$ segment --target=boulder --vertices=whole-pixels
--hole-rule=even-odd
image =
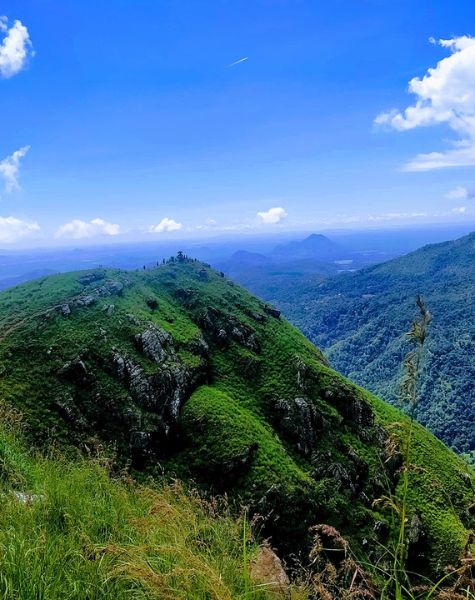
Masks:
[[[265,305],[264,307],[264,311],[269,315],[275,318],[279,318],[281,314],[281,311],[269,305]]]
[[[260,547],[255,558],[251,561],[249,572],[251,581],[254,585],[259,586],[272,594],[276,598],[289,598],[289,579],[280,559],[274,551],[268,545],[264,545]]]

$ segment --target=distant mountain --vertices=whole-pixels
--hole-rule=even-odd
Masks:
[[[296,260],[309,259],[326,260],[333,259],[341,255],[341,250],[338,245],[322,234],[312,234],[301,241],[292,241],[288,243],[279,245],[272,251],[272,256],[277,257],[282,260],[284,258],[288,260]]]
[[[244,250],[239,250],[232,255],[228,260],[223,263],[228,269],[232,270],[236,268],[248,267],[250,266],[252,267],[270,264],[272,261],[270,257],[264,255],[259,253],[251,252]]]
[[[0,279],[0,291],[20,284],[25,282],[49,275],[55,274],[56,271],[49,269],[40,269],[28,272],[17,276],[11,277],[7,277]]]
[[[309,548],[309,526],[324,523],[339,530],[361,556],[370,549],[374,562],[387,557],[385,547],[397,534],[397,521],[390,506],[373,502],[386,494],[401,494],[399,453],[402,413],[331,371],[321,353],[271,307],[201,263],[180,257],[160,267],[136,271],[98,269],[52,276],[0,293],[0,399],[22,411],[29,441],[42,446],[53,439],[59,448],[83,448],[89,451],[113,444],[117,474],[124,464],[135,474],[175,477],[206,488],[214,494],[222,492],[260,514],[259,528],[284,554]],[[475,482],[467,465],[421,426],[415,426],[411,461],[414,465],[408,501],[409,521],[416,534],[408,545],[409,561],[430,574],[456,562],[465,545],[475,517],[470,512]],[[32,519],[48,518],[56,529],[72,531],[75,523],[56,511],[58,500],[55,494],[31,509]],[[2,478],[21,460],[2,449]],[[200,532],[202,548],[216,535],[205,528]],[[31,478],[27,468],[25,477],[15,479],[15,486],[27,485]],[[147,512],[161,512],[162,506],[147,502]],[[109,530],[102,534],[105,545],[111,540]]]
[[[228,260],[212,263],[215,267],[258,296],[272,302],[275,297],[279,297],[281,291],[295,284],[300,285],[308,281],[320,281],[323,277],[338,273],[338,265],[313,259],[306,259],[294,260],[285,256],[271,255],[265,255],[241,250],[233,254]]]
[[[460,452],[474,452],[475,445],[475,232],[457,240],[427,246],[403,257],[350,274],[344,275],[314,284],[290,287],[282,292],[280,305],[290,319],[315,343],[324,350],[335,368],[392,403],[397,404],[401,369],[401,362],[407,349],[405,334],[415,313],[415,298],[418,293],[423,296],[433,316],[428,343],[429,351],[426,358],[421,383],[421,399],[417,411],[418,418],[441,439]]]

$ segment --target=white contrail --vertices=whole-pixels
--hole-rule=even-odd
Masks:
[[[242,58],[237,60],[233,62],[228,65],[227,64],[227,68],[229,68],[239,64],[248,60],[249,57],[244,57]]]

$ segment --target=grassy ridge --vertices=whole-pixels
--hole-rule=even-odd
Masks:
[[[6,600],[90,600],[107,598],[122,599],[230,599],[265,600],[270,594],[247,583],[243,549],[243,519],[231,519],[225,507],[205,502],[179,485],[138,485],[128,478],[113,478],[103,460],[77,460],[72,462],[57,454],[48,458],[27,452],[16,428],[6,426],[5,411],[2,411],[0,430],[0,464],[2,507],[0,514],[0,596]],[[257,546],[248,538],[248,561],[256,554]]]

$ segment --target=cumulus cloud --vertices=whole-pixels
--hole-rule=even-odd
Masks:
[[[10,78],[19,72],[25,67],[29,57],[34,55],[33,49],[28,30],[19,20],[15,20],[11,27],[8,26],[8,19],[5,17],[0,17],[0,32],[4,34],[3,38],[0,44],[0,76],[4,78]]]
[[[266,211],[258,212],[257,215],[263,223],[268,224],[278,224],[287,217],[286,211],[281,207],[273,207]]]
[[[464,200],[469,199],[475,197],[475,192],[463,186],[457,186],[446,194],[446,198],[450,200]]]
[[[457,187],[453,189],[446,194],[446,198],[452,200],[466,199],[470,196],[469,195],[468,189],[462,186],[457,186]]]
[[[38,223],[21,220],[12,216],[7,217],[0,217],[0,243],[12,243],[17,241],[22,238],[29,236],[40,231],[40,227]]]
[[[465,206],[460,206],[462,207],[459,207],[452,209],[452,213],[457,214],[464,214],[466,211],[467,210]]]
[[[9,193],[19,188],[19,184],[18,179],[21,159],[26,155],[30,148],[30,146],[25,146],[0,161],[0,175],[3,179],[5,192]]]
[[[182,224],[172,219],[166,217],[161,220],[159,224],[153,226],[148,230],[152,233],[156,233],[171,232],[176,231],[182,229]]]
[[[68,223],[61,225],[56,232],[55,236],[56,238],[65,237],[69,237],[73,239],[80,239],[92,237],[100,235],[113,236],[120,234],[120,225],[111,223],[99,218],[96,218],[90,221],[86,221],[75,219]]]
[[[442,152],[431,152],[418,155],[403,167],[406,171],[424,171],[443,168],[475,165],[475,39],[467,35],[446,40],[433,41],[450,52],[449,56],[442,59],[421,78],[413,78],[409,83],[409,92],[416,96],[415,102],[402,111],[394,109],[376,116],[375,124],[390,126],[399,131],[403,131],[442,124],[447,125],[457,136],[450,148]]]

